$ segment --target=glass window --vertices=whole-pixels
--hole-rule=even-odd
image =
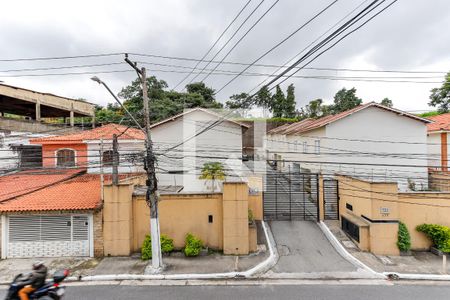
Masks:
[[[306,148],[308,148],[306,140],[304,143],[303,141],[303,153],[307,153],[308,149]]]
[[[316,154],[320,154],[320,140],[316,140],[315,143],[315,152]]]
[[[102,155],[102,159],[103,165],[107,166],[111,166],[113,163],[114,152],[111,150],[106,150],[108,151],[104,151]]]
[[[62,149],[57,151],[57,167],[71,167],[75,166],[75,151],[70,149]]]

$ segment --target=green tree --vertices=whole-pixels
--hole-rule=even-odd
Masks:
[[[279,85],[277,85],[275,94],[272,97],[270,107],[274,117],[276,118],[283,117],[284,105],[286,101],[286,98],[284,94]]]
[[[188,93],[193,94],[198,94],[202,96],[205,102],[210,103],[215,102],[215,90],[206,86],[205,83],[201,82],[198,82],[186,85],[186,89]]]
[[[348,90],[345,88],[343,88],[337,92],[334,97],[334,103],[332,107],[332,111],[334,115],[335,114],[346,111],[360,105],[362,102],[362,100],[356,96],[356,89],[354,88]]]
[[[271,112],[273,108],[272,99],[272,95],[268,88],[268,87],[265,86],[261,88],[255,96],[254,103],[257,106],[259,106],[270,110]]]
[[[214,90],[210,88],[206,87],[204,83],[194,83],[186,86],[187,93],[182,93],[167,90],[168,86],[164,80],[160,80],[153,76],[147,79],[148,92],[150,105],[150,119],[153,123],[180,113],[186,108],[193,108],[197,107],[210,108],[221,108],[222,104],[216,101],[214,97]],[[129,85],[123,88],[119,94],[119,96],[123,101],[124,106],[128,109],[141,124],[143,124],[143,97],[140,79],[136,79]],[[125,124],[134,126],[133,122],[126,116],[122,108],[116,105],[109,104],[106,108],[98,108],[96,114],[98,122],[109,123],[116,123],[121,121]]]
[[[285,102],[283,109],[283,117],[290,118],[292,118],[296,116],[296,109],[295,92],[295,88],[293,84],[292,84],[288,86],[286,95]]]
[[[252,101],[247,93],[243,93],[239,94],[235,94],[230,97],[230,100],[226,101],[226,102],[225,106],[230,109],[248,109],[252,107]]]
[[[225,178],[225,174],[223,164],[219,162],[208,162],[203,165],[199,179],[204,179],[213,181],[212,182],[212,192],[214,192],[215,185],[215,181],[218,180],[224,180]]]
[[[329,106],[325,105],[323,105],[323,100],[321,99],[316,99],[311,101],[303,108],[302,109],[301,114],[302,114],[304,118],[315,118],[322,117],[331,113],[330,112]]]
[[[388,107],[392,108],[393,107],[393,103],[392,100],[391,100],[388,98],[384,98],[380,103],[380,104],[385,106]]]
[[[428,103],[430,106],[437,107],[439,112],[444,113],[445,113],[449,112],[450,104],[450,72],[448,72],[445,77],[445,81],[444,82],[440,88],[433,88],[431,91],[430,100],[432,100]]]

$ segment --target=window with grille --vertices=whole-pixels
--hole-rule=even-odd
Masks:
[[[75,166],[75,151],[70,149],[62,149],[57,151],[57,167],[71,167]]]
[[[106,150],[108,151],[104,151],[102,155],[102,161],[104,166],[112,166],[113,164],[114,156],[114,152],[111,150]]]
[[[320,140],[316,140],[315,143],[315,152],[316,154],[320,154]]]

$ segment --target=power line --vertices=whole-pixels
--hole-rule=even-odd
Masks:
[[[299,64],[315,53],[342,33],[349,28],[354,24],[364,17],[374,9],[385,1],[384,0],[380,3],[374,7],[371,6],[375,5],[379,0],[375,0],[370,3],[358,13],[321,41],[300,58],[273,79],[263,86],[268,87],[290,71]],[[255,93],[252,97],[256,95]]]
[[[176,90],[179,85],[187,79],[198,66],[206,57],[212,50],[227,31],[238,18],[249,4],[253,0],[249,0],[241,9],[238,13],[229,24],[216,40],[206,53],[203,56],[196,64],[190,73],[188,74],[184,77],[177,83],[173,89]]]
[[[273,8],[280,0],[276,0],[264,13],[263,15],[258,18],[255,22],[234,45],[225,55],[218,64],[214,67],[212,71],[205,76],[201,81],[202,82],[208,78],[212,72],[216,70],[219,65],[228,57],[231,53],[240,43],[254,28]]]
[[[367,20],[351,31],[339,39],[333,44],[321,52],[301,67],[304,67],[308,65],[323,54],[331,49],[351,34],[355,32],[364,26],[374,18],[394,4],[394,3],[398,1],[399,0],[394,0],[389,4]],[[385,0],[381,2],[367,13],[355,21],[350,26],[354,24],[360,20],[365,16],[384,2]],[[294,71],[291,75],[291,76],[295,75],[301,68]],[[279,84],[281,84],[285,82],[289,77],[284,78]]]
[[[264,2],[266,0],[261,0],[259,3],[250,13],[241,23],[239,27],[236,29],[232,35],[218,51],[212,58],[211,60],[214,60],[236,35],[244,25],[250,18],[258,9]],[[209,65],[211,61],[204,61],[208,63],[200,70],[203,71]],[[192,78],[189,82],[190,85],[198,76],[198,74]]]
[[[74,59],[83,58],[104,57],[117,56],[121,55],[120,56],[124,54],[124,52],[118,52],[114,53],[93,54],[82,55],[66,56],[43,57],[23,58],[2,59],[0,59],[0,62],[8,62],[27,61],[35,61],[56,60]]]
[[[313,21],[332,6],[337,3],[338,0],[335,0],[329,4],[324,8],[307,21],[278,43],[260,56],[251,63],[234,77],[230,80],[217,91],[218,94],[221,91],[237,78],[241,75],[247,70],[264,57],[280,46],[288,40]]]

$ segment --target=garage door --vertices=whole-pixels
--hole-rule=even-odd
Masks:
[[[89,256],[90,252],[90,243],[89,216],[85,215],[51,215],[47,216],[43,215],[23,215],[21,216],[10,216],[8,219],[8,238],[7,257],[51,257],[74,256]]]

